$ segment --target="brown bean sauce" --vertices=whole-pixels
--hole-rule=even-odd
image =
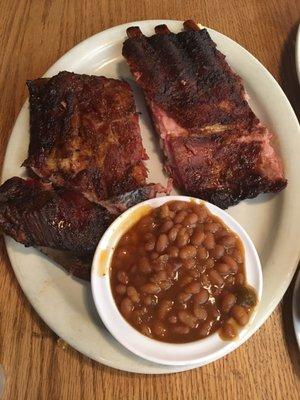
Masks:
[[[112,292],[119,310],[128,323],[147,336],[164,342],[181,343],[202,339],[217,331],[224,340],[235,339],[240,328],[248,323],[251,313],[258,302],[255,291],[247,285],[244,264],[244,250],[241,240],[217,217],[210,213],[206,207],[192,202],[173,201],[151,210],[130,228],[121,238],[115,250],[110,271]]]

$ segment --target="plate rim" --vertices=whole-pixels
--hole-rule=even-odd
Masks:
[[[124,30],[124,39],[126,28],[133,25],[139,25],[141,26],[151,24],[154,26],[163,23],[167,24],[174,23],[181,24],[184,22],[178,20],[152,19],[148,20],[134,21],[114,26],[99,32],[85,39],[70,49],[64,54],[47,70],[43,76],[46,76],[54,74],[58,65],[83,48],[92,41],[103,36],[108,35],[117,31]],[[277,91],[279,91],[286,106],[290,110],[290,115],[298,125],[298,132],[294,133],[300,135],[299,123],[294,111],[287,97],[276,80],[263,64],[246,49],[234,40],[222,33],[211,28],[205,27],[210,31],[215,33],[228,40],[244,52],[246,52],[247,56],[261,68],[275,86]],[[241,344],[256,332],[264,323],[277,306],[287,289],[292,279],[298,264],[300,256],[300,247],[299,247],[294,266],[289,272],[284,282],[281,286],[280,299],[273,302],[266,311],[255,328],[249,336],[245,337]],[[51,330],[57,333],[57,330],[53,328],[52,324],[47,323],[45,318],[39,313],[36,306],[31,302],[18,277],[12,262],[13,249],[9,247],[7,239],[5,237],[5,244],[12,268],[25,296],[35,311],[43,321],[45,321]],[[4,173],[7,164],[8,150],[15,127],[15,126],[20,115],[26,112],[27,98],[16,119],[14,124],[8,141],[3,160],[3,165],[1,175],[1,181],[3,181]],[[92,355],[79,349],[75,343],[70,344],[70,339],[66,340],[63,336],[59,334],[60,337],[82,354],[109,367],[120,369],[117,365],[106,358],[101,360],[93,358]],[[168,370],[156,372],[152,371],[146,373],[151,374],[162,374],[180,372],[199,367],[199,365],[190,365],[184,367]],[[137,373],[145,373],[144,371],[139,371],[130,367],[126,369],[122,368],[121,370]],[[157,368],[162,368],[162,365],[157,364]],[[110,40],[111,45],[116,40]],[[146,365],[144,369],[148,369]]]

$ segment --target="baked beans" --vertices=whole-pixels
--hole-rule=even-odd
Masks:
[[[211,214],[205,206],[190,202],[176,201],[166,203],[162,206],[152,210],[138,221],[131,229],[122,236],[115,250],[111,266],[111,283],[113,295],[120,312],[127,321],[143,334],[151,338],[166,342],[181,343],[202,339],[217,331],[223,339],[230,340],[237,336],[239,327],[246,325],[257,302],[256,292],[246,284],[243,246],[238,236],[234,233],[217,217]]]

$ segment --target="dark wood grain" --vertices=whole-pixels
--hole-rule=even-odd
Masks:
[[[41,399],[61,400],[66,399],[171,399],[223,399],[298,399],[300,391],[300,358],[293,331],[291,315],[291,287],[284,298],[283,307],[279,306],[260,330],[244,345],[232,354],[210,365],[189,372],[160,376],[133,375],[107,368],[88,359],[62,343],[45,325],[32,309],[22,292],[13,274],[3,244],[1,240],[0,295],[0,362],[4,367],[6,378],[4,400]],[[148,19],[186,19],[190,17],[231,37],[245,47],[262,62],[281,84],[299,116],[300,111],[299,90],[294,67],[294,46],[296,30],[300,14],[300,4],[298,0],[265,1],[257,0],[246,2],[231,0],[225,2],[209,0],[168,1],[98,0],[11,0],[1,2],[0,25],[0,88],[0,161],[2,166],[6,145],[16,117],[26,97],[25,80],[40,76],[62,55],[80,41],[106,28],[130,21]]]

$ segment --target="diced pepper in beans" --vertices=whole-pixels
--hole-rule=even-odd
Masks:
[[[211,214],[204,205],[191,202],[173,201],[151,211],[143,217],[127,232],[121,238],[115,250],[111,266],[111,284],[113,295],[119,310],[125,319],[141,333],[151,338],[165,342],[178,343],[190,342],[204,338],[217,331],[224,340],[234,339],[238,334],[238,328],[246,325],[257,302],[256,292],[247,285],[244,264],[244,252],[241,240],[217,217]]]

